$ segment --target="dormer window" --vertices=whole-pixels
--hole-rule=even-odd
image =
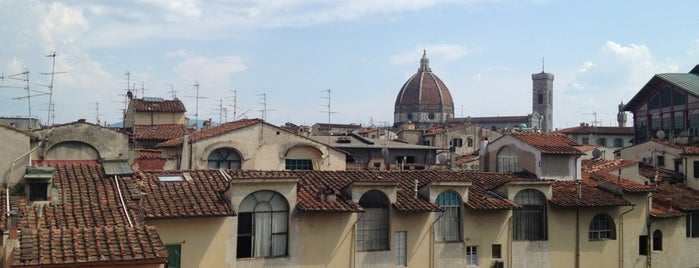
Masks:
[[[24,177],[25,185],[25,192],[30,202],[39,201],[48,201],[50,196],[50,192],[49,191],[52,179],[53,168],[41,167],[33,167],[29,166],[27,169],[26,173]]]

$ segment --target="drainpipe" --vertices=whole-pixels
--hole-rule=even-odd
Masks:
[[[28,155],[29,155],[29,158],[28,165],[31,166],[31,153],[33,152],[42,146],[43,142],[44,141],[39,141],[38,145],[35,147],[24,153],[12,161],[11,166],[10,172],[9,176],[6,181],[2,181],[6,192],[6,207],[8,211],[10,210],[9,187],[10,180],[12,179],[13,175],[13,173],[16,162]]]
[[[430,253],[430,267],[436,267],[435,248],[435,241],[436,237],[434,233],[434,225],[443,217],[444,213],[445,212],[440,212],[438,217],[435,220],[430,226]]]
[[[623,237],[624,231],[624,225],[623,223],[624,215],[634,210],[635,206],[633,206],[628,210],[623,212],[619,217],[620,227],[620,231],[619,233],[621,237],[620,238],[620,244],[619,255],[620,263],[619,267],[624,267],[624,253],[623,255],[624,249],[624,235]]]
[[[579,268],[580,266],[580,208],[576,206],[576,216],[575,237],[575,268]]]
[[[511,214],[508,220],[508,234],[507,238],[508,254],[508,265],[509,267],[513,267],[513,248],[512,250],[513,244],[513,218]],[[511,213],[514,213],[514,210],[511,209]]]
[[[356,228],[359,221],[363,218],[365,212],[361,212],[361,214],[358,219],[354,222],[352,230],[352,245],[350,249],[352,256],[350,259],[350,267],[352,267],[356,268],[356,256],[357,252],[356,247],[357,242],[356,241]]]
[[[652,234],[651,229],[653,220],[649,217],[651,217],[650,212],[652,204],[652,199],[653,195],[651,194],[650,194],[647,199],[647,213],[646,218],[647,216],[646,222],[647,220],[646,226],[647,230],[646,231],[647,235],[646,239],[647,253],[647,266],[648,268],[652,267],[652,255],[653,251],[651,247],[652,245]],[[657,168],[656,171],[657,173]]]

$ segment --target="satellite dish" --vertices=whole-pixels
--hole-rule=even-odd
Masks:
[[[595,148],[592,152],[593,159],[597,159],[601,157],[602,153],[598,148]]]
[[[439,164],[443,164],[446,163],[447,159],[448,159],[446,155],[444,154],[440,154],[437,156],[437,160]]]
[[[658,130],[656,133],[656,137],[660,139],[664,139],[665,137],[665,132],[661,129],[662,130]]]

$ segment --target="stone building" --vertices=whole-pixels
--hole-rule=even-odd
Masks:
[[[430,125],[444,123],[449,119],[454,117],[454,106],[451,94],[445,83],[435,74],[434,74],[429,66],[429,60],[426,55],[426,51],[424,51],[417,73],[408,79],[401,88],[396,99],[394,114],[394,128],[406,123],[413,123],[419,128],[424,128]]]

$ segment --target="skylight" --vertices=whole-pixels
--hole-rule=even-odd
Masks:
[[[157,175],[159,181],[164,182],[175,182],[184,181],[182,176],[178,174],[171,174],[169,175],[164,174],[160,175]]]

